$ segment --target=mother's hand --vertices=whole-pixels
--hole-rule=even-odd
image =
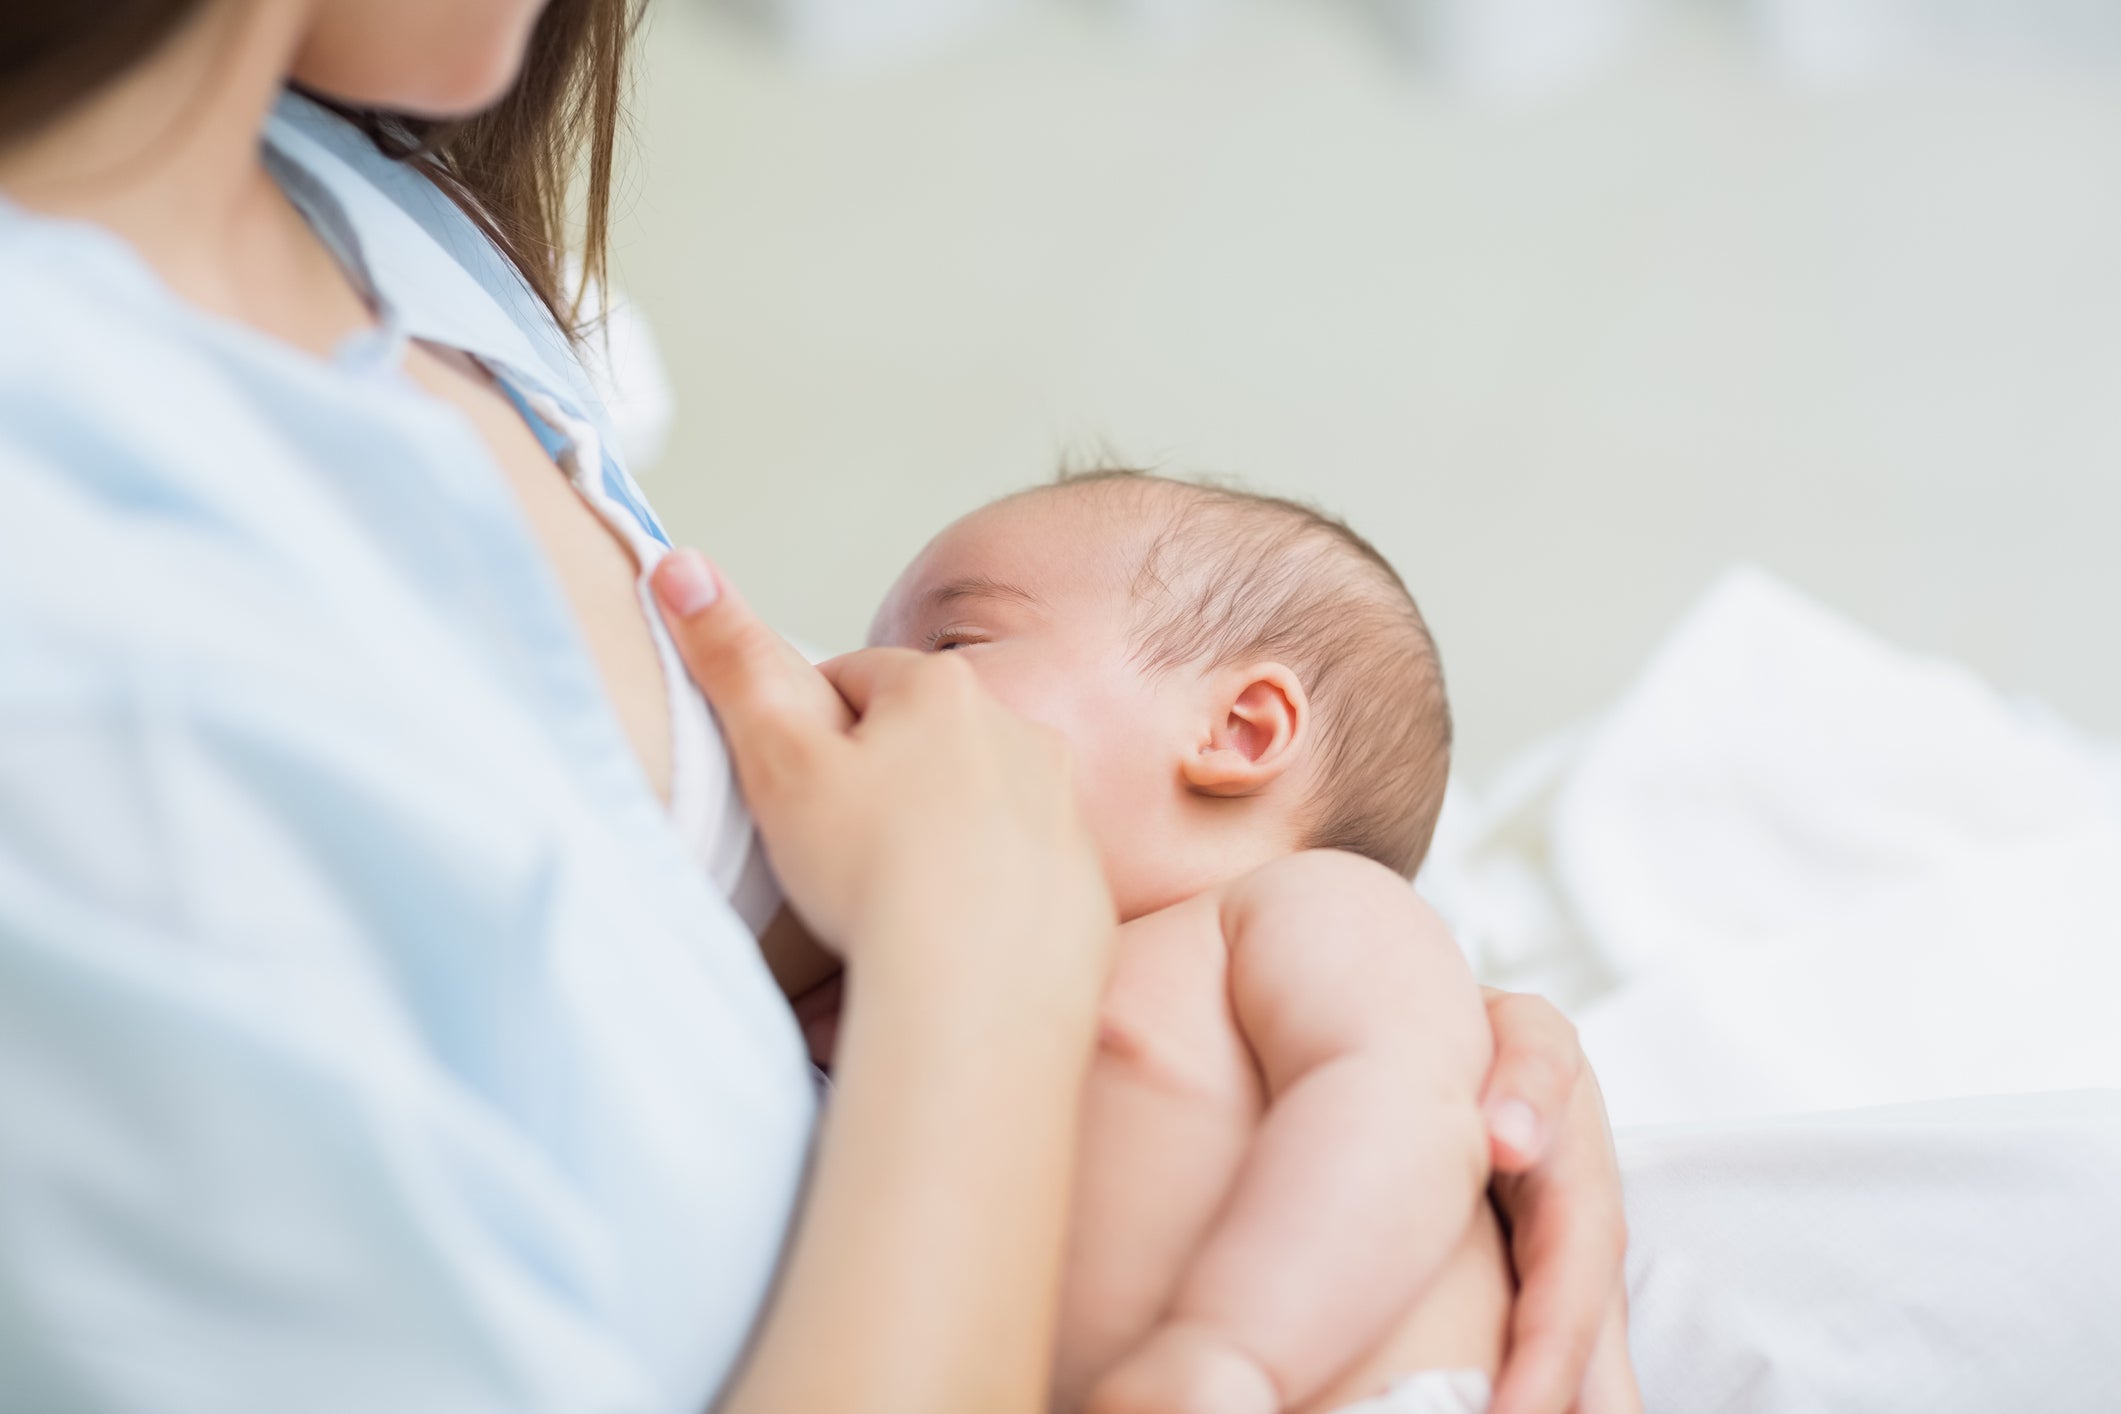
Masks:
[[[1600,1092],[1569,1021],[1545,999],[1488,990],[1486,999],[1497,1052],[1482,1103],[1491,1134],[1495,1197],[1506,1221],[1521,1290],[1513,1312],[1510,1347],[1490,1414],[1629,1414],[1642,1408],[1626,1346],[1625,1225],[1617,1163]]]
[[[756,617],[695,552],[678,550],[659,566],[654,581],[688,668],[717,713],[742,788],[791,905],[820,942],[842,955],[853,970],[882,954],[932,974],[985,957],[1020,982],[1050,963],[1072,984],[1102,980],[1104,947],[1083,948],[1081,938],[1110,934],[1111,906],[1093,847],[1076,811],[1071,769],[1060,736],[1008,712],[985,691],[962,659],[895,649],[858,651],[815,668]],[[1027,934],[1066,939],[1063,949],[1030,949]]]
[[[727,1414],[902,1410],[1036,1414],[1045,1407],[1082,1081],[1094,1049],[1097,1006],[1117,928],[1095,852],[1076,812],[1072,772],[1059,738],[1006,712],[957,658],[875,649],[814,669],[758,620],[695,553],[679,550],[657,567],[654,584],[686,664],[716,710],[738,776],[794,911],[846,961],[848,1003],[840,1030],[833,1102],[826,1110],[796,1232],[770,1304],[741,1373],[715,1406]]]

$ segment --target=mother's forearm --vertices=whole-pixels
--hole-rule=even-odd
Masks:
[[[855,976],[841,1027],[832,1099],[805,1207],[789,1260],[755,1352],[721,1409],[727,1414],[898,1414],[1035,1414],[1045,1408],[1080,1091],[1094,1038],[1096,992],[1043,996],[1015,1006],[968,978],[940,981]]]

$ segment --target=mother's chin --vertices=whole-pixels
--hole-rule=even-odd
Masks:
[[[292,78],[309,91],[348,107],[432,120],[465,119],[497,105],[516,82],[542,17],[555,29],[628,25],[636,0],[551,0],[464,0],[318,0],[292,68]]]

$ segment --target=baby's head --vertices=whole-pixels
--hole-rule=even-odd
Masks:
[[[1437,651],[1417,606],[1386,560],[1341,523],[1292,502],[1126,471],[1080,474],[985,506],[944,529],[901,576],[876,616],[871,643],[963,653],[989,689],[1012,709],[1061,731],[1074,750],[1083,805],[1123,917],[1140,917],[1300,848],[1335,847],[1369,856],[1410,877],[1428,848],[1447,777],[1452,730]]]

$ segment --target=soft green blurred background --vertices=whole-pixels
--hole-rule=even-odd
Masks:
[[[854,646],[882,589],[930,533],[977,502],[1094,455],[1237,476],[1341,511],[1399,564],[1437,625],[1474,770],[1607,701],[1720,566],[1755,560],[1900,642],[1961,657],[2008,690],[2042,697],[2092,729],[2121,734],[2115,614],[2121,586],[2121,85],[2098,67],[2003,65],[1821,82],[1778,71],[1704,8],[1680,7],[1599,72],[1538,100],[1479,102],[1405,60],[1343,4],[1238,2],[1185,43],[1153,43],[1093,7],[1026,0],[958,44],[897,65],[816,66],[695,0],[656,0],[617,237],[617,277],[660,336],[679,408],[668,452],[644,478],[678,536],[704,546],[785,630],[826,648]]]

